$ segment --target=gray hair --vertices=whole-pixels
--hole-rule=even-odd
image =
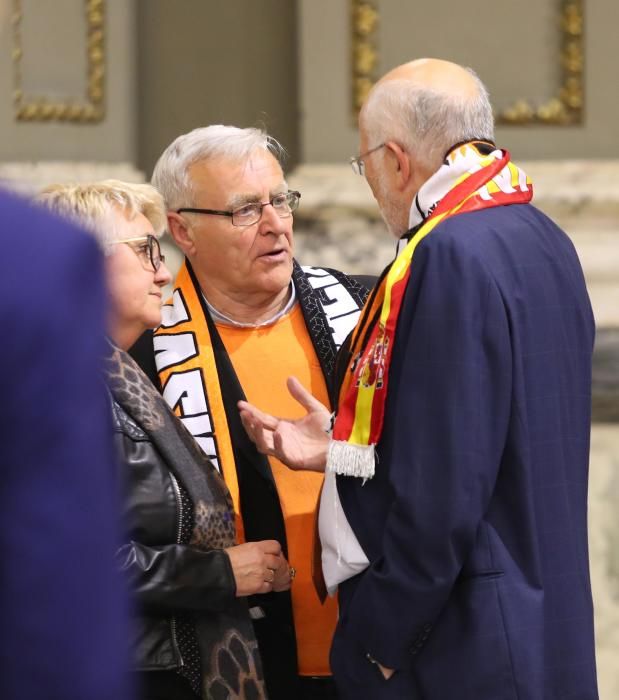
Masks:
[[[473,140],[494,141],[494,120],[487,90],[473,70],[466,68],[477,84],[477,93],[474,97],[440,91],[405,80],[393,80],[378,84],[371,92],[361,114],[361,123],[369,136],[368,148],[390,140],[396,141],[433,172],[439,168],[448,150],[456,144]]]
[[[152,177],[152,183],[163,195],[168,210],[175,210],[184,206],[195,206],[195,193],[188,173],[190,166],[197,162],[215,158],[226,158],[241,162],[247,160],[254,151],[261,149],[272,154],[281,163],[286,151],[278,141],[259,128],[243,128],[221,125],[212,125],[196,129],[175,139],[165,150],[155,165]]]
[[[104,253],[109,253],[112,245],[118,238],[115,222],[117,215],[125,215],[130,221],[139,212],[149,220],[156,236],[160,236],[165,230],[167,219],[162,196],[153,186],[146,184],[134,184],[111,179],[94,183],[80,184],[56,184],[48,186],[36,196],[35,201],[60,215],[70,219],[89,231],[96,237]]]

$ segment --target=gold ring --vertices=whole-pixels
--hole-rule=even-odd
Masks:
[[[289,574],[291,582],[295,577],[296,575],[296,571],[295,567],[290,567],[289,570]]]

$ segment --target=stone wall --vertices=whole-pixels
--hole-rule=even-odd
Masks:
[[[121,163],[136,163],[136,107],[137,97],[135,88],[137,80],[134,51],[136,29],[134,3],[117,0],[103,3],[103,22],[99,31],[102,45],[97,48],[89,43],[95,38],[89,32],[85,16],[92,13],[83,0],[23,0],[12,2],[1,0],[0,6],[11,6],[12,11],[0,25],[0,130],[0,158],[1,162],[86,161]],[[39,108],[37,117],[21,120],[16,119],[14,100],[17,93],[22,92],[25,104],[40,106],[86,104],[90,102],[91,91],[100,93],[102,113],[99,121],[80,118],[58,120]],[[102,65],[96,69],[103,71],[100,89],[90,82],[86,65],[87,47],[89,54],[102,52]],[[15,79],[15,59],[21,53],[20,82]],[[19,18],[20,50],[16,48],[15,16]]]
[[[591,445],[589,495],[589,543],[596,630],[596,649],[600,696],[600,700],[613,700],[619,697],[619,670],[617,662],[619,655],[619,442],[619,424],[607,424],[597,423],[592,426]]]
[[[437,0],[394,1],[376,0],[337,2],[330,0],[298,0],[300,136],[302,162],[319,163],[352,155],[358,146],[358,135],[352,101],[356,85],[352,72],[355,65],[375,79],[400,63],[425,56],[438,57],[473,67],[488,87],[494,107],[500,111],[508,106],[524,102],[535,108],[561,95],[561,70],[569,61],[561,55],[561,28],[571,23],[561,17],[562,11],[582,5],[584,30],[583,62],[578,48],[571,51],[569,63],[578,67],[583,85],[583,118],[581,123],[567,126],[530,123],[497,127],[497,143],[507,143],[517,159],[588,158],[619,158],[619,141],[616,137],[616,125],[619,119],[619,85],[615,77],[616,63],[613,59],[616,45],[617,0],[591,0],[569,3],[564,0],[539,0],[525,4],[504,2]],[[356,24],[357,36],[370,32],[367,41],[352,44],[353,25],[363,9],[366,19]],[[370,28],[371,7],[376,10],[375,32]],[[471,18],[483,18],[482,25]]]

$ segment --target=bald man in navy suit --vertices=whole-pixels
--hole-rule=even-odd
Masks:
[[[298,423],[269,417],[242,403],[243,422],[262,450],[298,468],[326,469],[320,520],[325,581],[339,591],[340,615],[331,651],[331,663],[341,700],[594,700],[598,698],[587,533],[587,497],[594,320],[580,263],[569,237],[531,203],[532,183],[503,150],[494,145],[492,111],[485,88],[472,72],[446,61],[423,59],[395,68],[373,88],[360,114],[360,155],[352,161],[357,173],[365,175],[391,232],[401,239],[398,257],[378,288],[378,311],[363,316],[352,353],[342,363],[350,380],[341,397],[331,441],[323,434],[329,416],[296,384],[290,386],[310,412]]]

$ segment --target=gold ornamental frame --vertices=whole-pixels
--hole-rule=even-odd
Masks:
[[[558,26],[560,33],[560,49],[558,54],[561,76],[558,92],[540,105],[535,105],[532,99],[519,98],[496,114],[496,123],[500,125],[534,125],[567,126],[583,124],[585,103],[584,82],[584,0],[557,0],[559,4]],[[352,106],[354,119],[375,81],[379,57],[376,32],[380,19],[379,11],[375,0],[351,0],[352,68]]]
[[[75,97],[59,100],[41,96],[25,95],[22,86],[21,64],[23,53],[21,34],[21,27],[23,15],[22,0],[13,0],[12,28],[13,32],[13,76],[14,90],[13,95],[15,120],[19,121],[32,122],[48,122],[52,121],[86,123],[96,123],[102,120],[105,112],[104,104],[105,51],[104,32],[105,0],[83,0],[86,18],[87,36],[87,72],[85,93],[83,97]]]
[[[352,95],[353,117],[355,121],[361,107],[377,78],[376,71],[379,59],[376,32],[379,20],[379,13],[375,3],[368,0],[350,0],[351,4],[352,62]]]

